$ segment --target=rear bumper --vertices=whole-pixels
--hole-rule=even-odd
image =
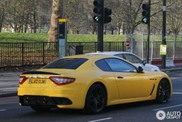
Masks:
[[[67,108],[82,109],[84,108],[85,98],[84,92],[80,90],[68,89],[58,89],[54,88],[54,89],[32,88],[25,88],[19,87],[18,90],[19,101],[20,105],[25,106],[41,105],[46,106],[54,106],[60,108]]]
[[[70,99],[61,97],[55,97],[39,96],[21,96],[20,95],[19,100],[20,105],[25,106],[38,106],[36,105],[41,106],[51,106],[55,107],[54,106],[56,107],[58,105],[71,105],[72,103],[72,101]]]

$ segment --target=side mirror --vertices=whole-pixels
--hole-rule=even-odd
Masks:
[[[140,65],[137,69],[138,73],[143,73],[143,69]]]
[[[145,67],[145,64],[148,62],[145,60],[143,60],[142,63]]]

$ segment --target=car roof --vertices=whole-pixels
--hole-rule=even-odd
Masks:
[[[110,57],[114,57],[118,58],[118,57],[111,55],[95,54],[94,55],[89,53],[88,53],[86,54],[79,55],[67,56],[63,57],[66,58],[84,58],[91,59],[95,58],[98,59]]]
[[[136,55],[130,52],[126,52],[112,51],[106,51],[104,52],[98,52],[86,53],[87,54],[101,54],[110,55],[123,54],[131,54]]]
[[[62,58],[86,58],[90,60],[97,60],[105,58],[117,58],[125,61],[130,63],[130,62],[120,57],[112,55],[104,54],[100,53],[102,54],[98,53],[94,53],[96,54],[91,53],[88,53],[79,55],[66,56]]]
[[[103,52],[99,52],[85,53],[88,54],[93,55],[97,54],[104,55],[116,56],[117,55],[126,54],[133,55],[137,57],[141,60],[142,60],[139,56],[131,52],[127,52],[113,51],[107,51]]]

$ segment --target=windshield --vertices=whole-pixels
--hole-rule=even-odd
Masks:
[[[114,55],[117,56],[118,56],[126,60],[127,60],[132,63],[138,63],[142,64],[142,60],[136,56],[131,54],[121,54],[123,55],[119,54]]]

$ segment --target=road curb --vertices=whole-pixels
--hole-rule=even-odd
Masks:
[[[6,97],[17,96],[17,92],[13,92],[9,93],[6,93],[0,94],[0,99],[2,97]]]
[[[178,67],[180,68],[173,68],[161,69],[161,71],[166,72],[179,71],[181,71],[182,69],[182,67]]]

